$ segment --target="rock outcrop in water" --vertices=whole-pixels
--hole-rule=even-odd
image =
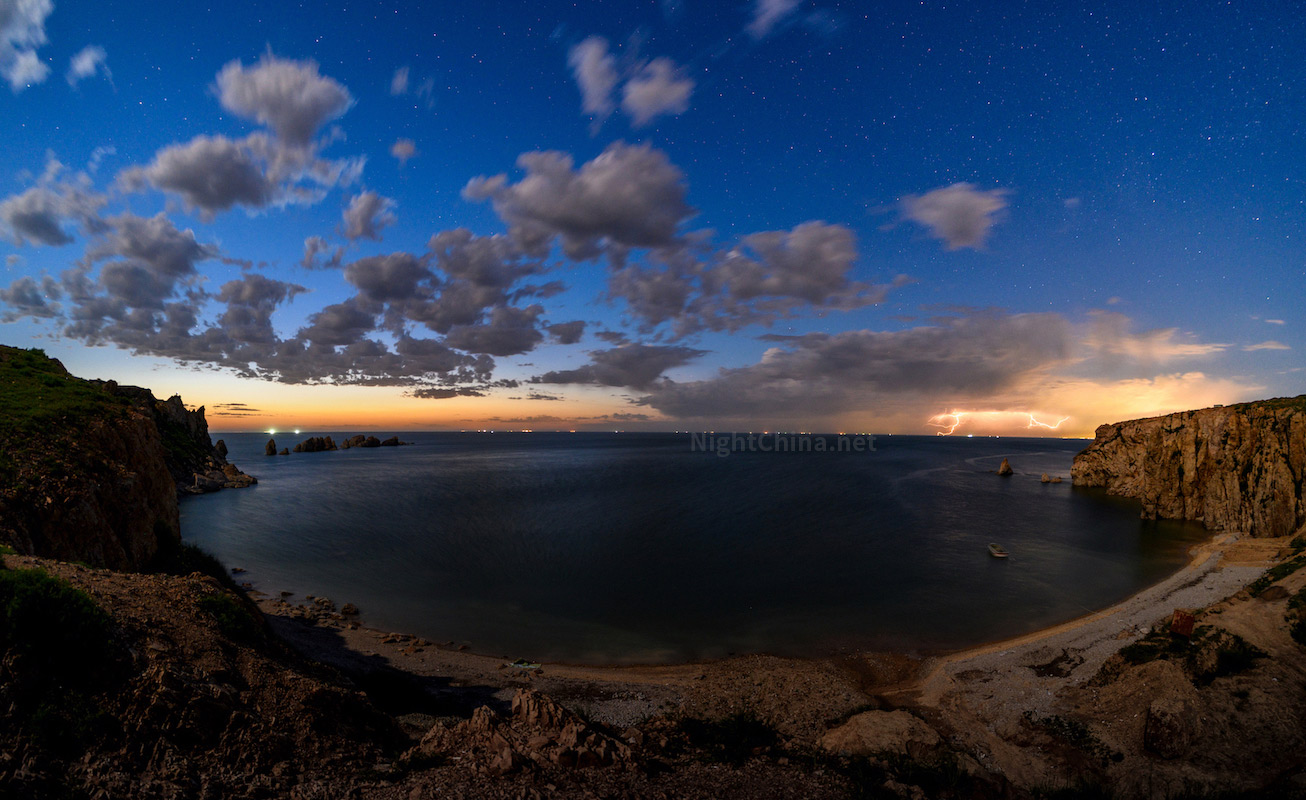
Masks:
[[[337,447],[331,436],[325,437],[312,437],[295,445],[292,451],[296,453],[307,452],[315,452],[336,451]]]
[[[998,476],[1007,477],[1013,475],[1013,470],[1007,458],[1004,457],[997,471]]]
[[[125,570],[143,569],[159,551],[179,542],[178,493],[245,485],[255,482],[219,456],[209,440],[203,410],[188,411],[178,397],[158,402],[148,390],[76,378],[42,352],[0,346],[0,539],[21,552]]]
[[[1099,426],[1094,442],[1075,458],[1071,475],[1076,486],[1103,487],[1111,494],[1140,499],[1143,517],[1201,521],[1211,531],[1243,531],[1262,538],[1290,535],[1306,525],[1306,395],[1198,410]]]

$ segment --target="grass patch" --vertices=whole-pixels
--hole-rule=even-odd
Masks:
[[[197,601],[197,606],[215,620],[221,633],[231,639],[249,641],[259,637],[260,627],[252,615],[231,595],[224,593],[202,595]]]
[[[760,755],[779,743],[779,735],[775,728],[761,720],[750,710],[715,720],[706,720],[698,718],[686,718],[679,721],[679,726],[691,745],[705,752],[707,759],[711,761],[739,765],[755,755]]]
[[[39,349],[25,350],[0,346],[0,406],[5,412],[0,419],[0,441],[16,436],[49,435],[52,423],[106,413],[125,414],[129,406],[127,402],[106,392],[97,385],[69,375],[57,362],[49,358]]]
[[[9,656],[31,661],[44,673],[62,679],[75,676],[82,670],[108,657],[112,642],[112,623],[107,614],[86,594],[65,581],[37,568],[0,571],[0,645]]]
[[[1084,722],[1059,715],[1037,718],[1032,711],[1027,711],[1023,715],[1024,719],[1055,737],[1060,739],[1103,764],[1109,761],[1119,761],[1123,759],[1123,754],[1113,750],[1100,740]]]
[[[1259,408],[1266,409],[1284,409],[1306,411],[1306,395],[1300,395],[1295,397],[1284,397],[1231,405],[1230,407],[1241,411],[1245,411]]]
[[[1306,554],[1299,554],[1269,569],[1259,578],[1247,587],[1248,592],[1253,596],[1257,596],[1274,583],[1306,566]]]
[[[4,544],[0,544],[0,556],[7,555],[18,555],[17,551],[13,547],[9,545]]]

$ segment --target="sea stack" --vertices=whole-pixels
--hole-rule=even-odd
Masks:
[[[1007,458],[1004,457],[997,471],[997,475],[1005,477],[1013,475],[1013,470]]]
[[[273,456],[277,454],[277,450],[274,439],[269,439],[265,446],[265,454],[268,456]]]

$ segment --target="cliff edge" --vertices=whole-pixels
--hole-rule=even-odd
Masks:
[[[1071,473],[1074,486],[1103,487],[1111,494],[1135,498],[1143,502],[1142,517],[1197,520],[1213,531],[1241,531],[1257,537],[1279,537],[1292,534],[1306,525],[1306,395],[1183,412],[1099,426],[1092,444],[1075,457]]]
[[[211,462],[224,477],[201,413],[187,412],[178,397],[161,404],[146,390],[78,379],[41,351],[0,346],[0,540],[22,553],[125,570],[144,569],[159,551],[180,543],[177,494],[197,482],[195,465],[207,471]],[[231,467],[239,476],[231,481],[236,486],[254,480]]]

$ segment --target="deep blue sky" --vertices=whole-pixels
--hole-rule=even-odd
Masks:
[[[339,5],[39,2],[0,1],[0,258],[6,258],[0,341],[47,348],[80,374],[127,379],[210,406],[243,402],[258,414],[213,418],[225,427],[396,421],[411,426],[861,427],[915,432],[953,426],[947,412],[972,412],[958,430],[1027,431],[1029,413],[1079,434],[1119,417],[1302,391],[1306,208],[1306,20],[1284,4],[1093,5],[792,2],[476,3],[416,9],[370,3]],[[460,227],[493,240],[502,264],[534,264],[497,284],[483,276],[465,285],[488,294],[469,306],[449,283],[447,265],[426,250],[431,235]],[[579,200],[516,161],[531,151],[558,151],[574,159],[568,177],[596,158],[619,166]],[[347,237],[342,213],[360,193],[375,192],[374,236]],[[171,266],[137,239],[173,235],[202,249]],[[313,316],[338,303],[373,322],[324,332]],[[341,256],[335,268],[303,269],[305,240],[316,235]],[[382,254],[409,254],[384,266],[384,290],[348,264]],[[606,75],[612,85],[597,114],[582,107],[586,80]],[[236,165],[257,172],[258,198],[217,178]],[[440,348],[443,360],[421,361],[399,346],[400,335]],[[278,113],[311,121],[300,141],[275,122]],[[464,193],[470,179],[502,174],[500,188]],[[209,183],[208,209],[177,187]],[[312,180],[295,171],[310,162],[339,174]],[[562,280],[562,293],[522,294],[518,290]],[[463,315],[453,326],[427,323],[456,305]],[[182,170],[160,151],[192,147]],[[402,139],[416,150],[401,163],[390,151]],[[774,251],[747,236],[776,231]],[[166,228],[132,225],[162,213]],[[278,293],[253,275],[297,287]],[[649,93],[622,101],[643,80]],[[289,152],[299,167],[277,172]],[[66,272],[82,261],[80,285]]]

